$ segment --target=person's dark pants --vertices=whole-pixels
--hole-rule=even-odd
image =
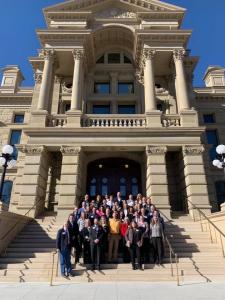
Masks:
[[[129,249],[126,245],[126,240],[124,236],[121,240],[122,240],[122,244],[123,246],[122,250],[123,256],[123,262],[126,263],[130,263],[131,259],[130,261],[130,253]]]
[[[101,246],[98,244],[93,243],[90,245],[91,251],[91,258],[92,268],[95,268],[96,265],[99,269],[100,265],[101,250]]]
[[[108,252],[108,242],[107,238],[104,238],[102,244],[101,254],[100,263],[106,263],[107,257],[106,259],[106,255]]]
[[[72,246],[74,247],[75,251],[75,264],[78,263],[79,263],[81,248],[80,250],[80,245],[78,237],[76,237],[75,241],[74,241]]]
[[[163,253],[164,253],[162,237],[152,237],[152,243],[154,251],[154,262],[161,264],[162,263]]]
[[[90,249],[90,242],[84,241],[83,242],[83,258],[84,264],[90,264],[91,260]]]
[[[136,245],[131,245],[129,249],[130,249],[130,255],[131,259],[132,267],[135,268],[135,259],[137,256],[138,265],[140,269],[142,267],[141,260],[141,251],[140,247],[139,247]]]
[[[70,274],[72,270],[71,263],[70,248],[66,248],[65,250],[61,250],[59,253],[60,257],[60,259],[61,275]]]
[[[150,262],[150,243],[149,238],[144,238],[143,240],[142,251],[141,249],[142,255],[142,262],[145,263],[145,264]]]

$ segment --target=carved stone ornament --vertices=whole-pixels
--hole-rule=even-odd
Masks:
[[[63,82],[62,85],[62,90],[63,92],[71,94],[72,92],[72,85],[71,88],[69,88],[65,85],[67,85],[67,82]]]
[[[115,18],[113,19],[120,18],[136,18],[136,14],[134,12],[126,11],[118,8],[114,8],[110,10],[105,10],[97,13],[96,16],[96,18]]]
[[[34,78],[36,84],[41,84],[42,80],[42,73],[35,73]]]
[[[190,146],[186,145],[188,146],[183,146],[183,154],[186,155],[202,155],[204,153],[205,149],[203,145],[196,146],[192,145],[194,146]]]
[[[54,49],[42,49],[39,55],[40,57],[45,59],[48,60],[54,58],[55,54],[55,53]]]
[[[167,151],[167,147],[161,146],[152,146],[148,145],[146,148],[146,154],[149,155],[164,155]]]
[[[54,82],[57,84],[60,84],[62,79],[61,77],[56,75],[54,78]]]
[[[185,54],[185,50],[183,49],[177,49],[173,50],[173,55],[174,61],[184,60],[183,59],[183,58]]]
[[[45,146],[35,146],[29,145],[25,145],[18,150],[21,151],[23,153],[30,155],[39,155],[43,152],[47,150],[46,149]]]
[[[82,148],[78,147],[62,146],[60,150],[63,155],[69,155],[73,156],[75,155],[79,155],[81,151],[81,149]]]
[[[143,49],[143,59],[146,60],[152,60],[154,57],[156,53],[157,52],[153,49]]]
[[[142,71],[143,70],[138,70],[135,74],[136,80],[142,84],[144,84],[144,75]]]
[[[74,58],[74,60],[80,60],[84,58],[84,50],[82,49],[73,49],[72,53]]]

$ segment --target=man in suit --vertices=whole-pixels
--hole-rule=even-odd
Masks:
[[[68,220],[68,230],[70,235],[71,241],[70,245],[72,251],[72,248],[74,248],[76,253],[75,254],[75,264],[79,262],[80,252],[79,234],[79,228],[77,223],[75,219],[73,214],[70,214]]]
[[[91,259],[90,258],[90,236],[91,226],[90,221],[91,220],[87,219],[85,221],[85,227],[82,229],[81,234],[83,242],[83,256],[84,264],[87,265],[89,264]]]
[[[59,252],[60,257],[61,275],[66,278],[69,276],[73,276],[72,272],[71,274],[72,269],[71,264],[71,239],[68,228],[68,224],[69,223],[65,222],[62,228],[58,230],[56,242],[56,246]]]
[[[91,228],[90,233],[90,242],[91,254],[92,266],[92,270],[94,270],[97,264],[97,269],[100,270],[100,265],[101,249],[103,237],[104,234],[102,226],[101,227],[97,218],[94,219],[94,224]]]
[[[123,201],[121,195],[121,193],[119,192],[117,192],[117,196],[114,201],[115,202],[117,202],[119,207],[122,208],[123,208]]]

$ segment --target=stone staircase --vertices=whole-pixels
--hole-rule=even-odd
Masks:
[[[63,223],[54,216],[45,216],[45,217],[37,219],[28,224],[24,229],[10,245],[5,254],[0,255],[0,282],[50,282],[53,257],[52,252],[55,251],[55,239],[58,228]],[[222,256],[222,252],[220,246],[216,244],[211,244],[208,232],[202,232],[200,224],[194,222],[187,216],[178,216],[170,222],[166,223],[166,230],[167,236],[174,250],[178,254],[179,260],[179,269],[180,283],[194,281],[200,282],[225,281],[225,260]],[[137,270],[133,271],[130,264],[113,264],[103,265],[101,271],[88,271],[81,265],[77,265],[74,270],[75,278],[66,279],[56,276],[56,262],[54,266],[54,282],[84,282],[107,281],[140,281],[151,282],[176,281],[176,266],[174,262],[173,266],[174,272],[174,277],[171,277],[171,267],[168,248],[166,248],[164,262],[164,266],[145,265],[145,271]]]

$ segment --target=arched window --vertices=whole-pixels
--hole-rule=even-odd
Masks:
[[[131,180],[131,192],[133,196],[136,196],[138,193],[138,181],[136,177],[133,177]]]
[[[126,178],[122,177],[120,179],[120,192],[122,197],[125,197],[127,192],[126,189],[127,191]]]
[[[2,196],[2,202],[8,206],[9,206],[10,202],[12,189],[13,183],[13,182],[8,180],[4,182]]]
[[[107,195],[108,193],[108,180],[105,176],[103,179],[102,177],[102,182],[101,191],[102,195]]]
[[[92,197],[96,195],[96,186],[97,182],[96,178],[92,178],[91,180],[90,189],[90,196]]]
[[[220,209],[220,205],[225,202],[225,182],[223,181],[218,181],[216,182],[215,183],[216,192],[217,198],[217,202]]]

